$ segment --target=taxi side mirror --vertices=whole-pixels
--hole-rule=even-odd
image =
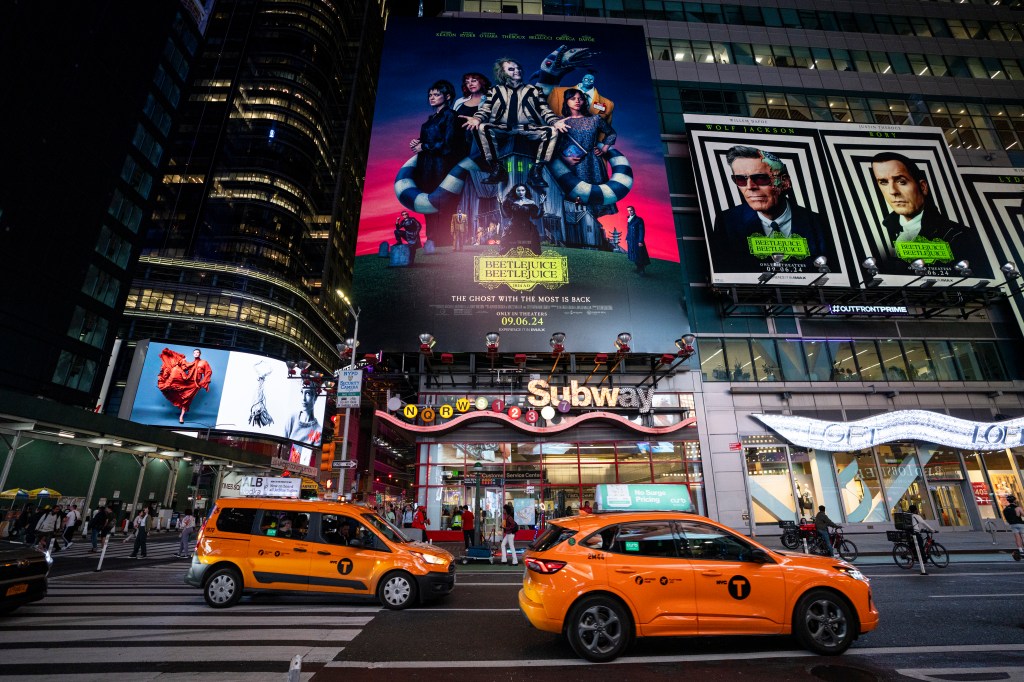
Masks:
[[[769,563],[771,560],[768,554],[763,549],[757,548],[752,548],[747,554],[745,558],[750,562],[762,564]]]

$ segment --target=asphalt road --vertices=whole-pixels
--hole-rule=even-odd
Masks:
[[[386,611],[371,601],[315,596],[255,596],[226,611],[206,607],[199,591],[181,583],[187,562],[175,558],[171,538],[154,538],[147,560],[127,560],[130,544],[111,545],[102,571],[96,572],[96,556],[77,546],[56,557],[48,598],[0,620],[0,676],[68,682],[158,680],[285,680],[290,659],[298,653],[304,657],[301,679],[316,682],[367,680],[527,680],[534,682],[577,680],[745,680],[820,680],[848,682],[875,680],[1024,680],[1024,562],[954,563],[925,577],[883,563],[861,567],[870,578],[882,618],[880,628],[858,640],[844,656],[829,658],[806,653],[791,637],[731,638],[653,638],[638,641],[627,655],[610,664],[596,665],[579,660],[561,637],[532,629],[515,607],[523,568],[480,565],[458,566],[458,586],[446,600],[401,612]]]

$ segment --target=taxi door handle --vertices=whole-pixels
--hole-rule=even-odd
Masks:
[[[624,567],[622,568],[614,570],[618,573],[623,574],[633,574],[637,572],[633,569],[629,567]]]
[[[703,576],[712,577],[718,577],[722,575],[721,571],[710,570],[701,571]]]
[[[318,550],[317,553],[319,555],[325,556],[329,556],[330,554],[330,552],[321,550]]]
[[[303,553],[307,552],[307,549],[303,548],[295,548],[294,551],[297,552]]]

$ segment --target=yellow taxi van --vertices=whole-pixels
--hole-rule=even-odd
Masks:
[[[234,606],[246,592],[265,591],[375,596],[385,608],[398,610],[449,594],[455,585],[455,558],[444,549],[409,539],[400,530],[368,507],[329,501],[274,498],[220,498],[201,529],[185,583],[202,589],[206,603],[215,609]]]
[[[577,655],[594,662],[607,662],[621,655],[638,636],[794,635],[806,649],[831,656],[845,651],[859,635],[873,630],[880,621],[868,579],[857,568],[841,559],[774,551],[708,518],[687,512],[692,507],[686,487],[666,485],[598,485],[595,514],[551,520],[524,556],[525,570],[519,597],[520,610],[535,628],[564,635]]]

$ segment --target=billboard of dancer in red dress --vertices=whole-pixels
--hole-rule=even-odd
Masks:
[[[167,400],[180,409],[179,423],[184,423],[184,417],[199,390],[204,388],[208,393],[212,378],[212,367],[202,358],[200,349],[193,349],[193,361],[188,361],[184,355],[165,347],[160,355],[162,366],[157,379],[157,386]]]

